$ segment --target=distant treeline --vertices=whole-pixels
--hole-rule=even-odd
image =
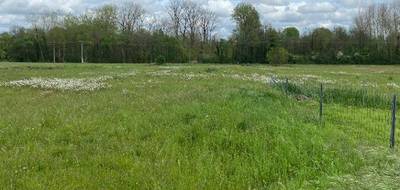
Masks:
[[[288,27],[282,30],[278,30],[269,25],[262,25],[259,14],[251,4],[245,3],[238,4],[231,17],[236,22],[236,27],[231,36],[227,39],[218,38],[215,34],[216,28],[216,16],[212,11],[206,10],[194,1],[184,0],[170,0],[167,10],[169,18],[159,18],[146,12],[140,4],[130,2],[119,5],[106,5],[79,15],[66,15],[55,12],[30,18],[31,28],[16,27],[7,32],[0,35],[0,60],[7,61],[30,62],[80,62],[82,53],[85,61],[90,62],[112,62],[137,63],[160,62],[182,63],[187,62],[212,63],[271,63],[273,59],[280,60],[283,56],[274,56],[275,52],[288,58],[284,62],[296,64],[305,63],[332,64],[400,64],[400,3],[388,4],[376,4],[361,10],[354,20],[353,26],[349,29],[337,26],[333,29],[323,28],[316,28],[301,35],[298,29],[294,27]]]

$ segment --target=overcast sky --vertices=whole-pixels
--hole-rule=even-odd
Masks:
[[[384,0],[245,0],[245,2],[249,2],[253,4],[259,12],[261,16],[263,24],[271,24],[275,27],[279,28],[283,28],[287,26],[295,26],[303,31],[320,26],[331,27],[339,25],[347,27],[351,26],[353,18],[357,13],[359,8],[373,2],[386,1]],[[26,21],[27,15],[39,14],[53,10],[59,10],[74,14],[79,14],[85,11],[106,4],[117,3],[122,0],[22,0],[0,0],[0,32],[8,31],[11,26],[27,26]],[[218,19],[217,32],[219,36],[224,37],[231,34],[234,24],[230,16],[236,4],[243,1],[237,0],[196,0],[199,4],[217,13]],[[168,0],[131,0],[142,5],[146,10],[148,14],[154,14],[159,17],[167,16],[164,8],[168,5]]]

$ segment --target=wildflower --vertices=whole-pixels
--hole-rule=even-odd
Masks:
[[[400,86],[398,84],[394,83],[387,83],[387,86],[393,88],[400,88]]]
[[[93,91],[104,88],[108,86],[103,82],[112,78],[108,76],[104,76],[102,77],[86,79],[65,79],[55,78],[51,79],[41,78],[35,78],[19,80],[11,81],[3,83],[2,86],[11,87],[30,87],[32,88],[61,90],[63,91],[67,90],[74,91]]]

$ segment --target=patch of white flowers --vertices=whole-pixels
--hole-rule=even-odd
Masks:
[[[72,78],[41,78],[41,77],[18,80],[0,83],[0,86],[9,87],[26,87],[42,89],[50,90],[73,91],[93,91],[110,87],[110,85],[107,85],[106,81],[114,79],[117,77],[123,78],[135,75],[135,72],[125,73],[119,74],[112,76],[107,75],[93,78],[82,78],[78,79]]]
[[[366,82],[364,82],[360,85],[363,87],[370,87],[377,88],[378,86],[378,84],[374,83]]]
[[[216,75],[214,74],[210,74],[192,73],[176,73],[171,70],[162,70],[160,71],[147,73],[152,76],[175,76],[179,77],[183,80],[191,80],[197,78],[205,79],[209,79],[211,77]]]
[[[324,79],[323,79],[316,80],[320,83],[325,84],[336,84],[336,81],[334,80]]]
[[[400,88],[400,86],[398,84],[394,83],[387,83],[387,86],[393,88]]]
[[[230,74],[222,74],[223,77],[235,79],[240,80],[252,81],[257,82],[265,82],[270,84],[273,83],[277,83],[282,82],[284,81],[275,76],[259,75],[261,74],[253,73],[255,74],[248,75]]]
[[[63,91],[67,90],[74,91],[94,91],[108,87],[105,81],[113,78],[109,76],[102,76],[102,77],[87,79],[72,79],[50,78],[34,78],[19,80],[11,81],[1,84],[1,86],[10,87],[27,87],[45,89],[61,90]]]
[[[196,79],[200,78],[201,79],[208,79],[211,77],[216,77],[220,76],[224,78],[229,78],[237,80],[251,81],[256,82],[261,82],[269,84],[280,83],[285,82],[285,80],[275,75],[263,75],[255,73],[251,74],[216,74],[210,73],[212,74],[190,73],[177,73],[172,70],[162,70],[160,71],[152,72],[148,73],[149,75],[154,76],[174,76],[179,77],[184,80],[191,80],[196,78]],[[314,80],[321,83],[328,84],[336,84],[336,80],[322,79],[321,77],[314,75],[298,75],[299,78],[295,80],[291,81],[292,82],[296,84],[303,84],[307,81],[312,80]]]
[[[352,75],[359,76],[362,74],[356,73],[350,73],[342,71],[338,71],[340,72],[328,72],[328,73],[336,75]]]

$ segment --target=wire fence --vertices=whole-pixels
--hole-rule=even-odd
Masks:
[[[269,42],[249,43],[230,42],[212,42],[192,47],[184,43],[161,42],[156,44],[150,43],[122,43],[100,42],[96,43],[90,42],[73,42],[38,44],[20,47],[11,51],[9,58],[15,61],[36,62],[75,63],[153,63],[162,58],[165,62],[172,63],[187,63],[191,62],[206,63],[268,63],[267,54],[269,50],[277,45]],[[315,42],[287,41],[287,42],[278,43],[287,50],[290,55],[288,62],[295,64],[305,64],[309,63],[326,64],[398,64],[400,59],[400,49],[395,48],[395,44],[372,42],[361,46],[356,43],[335,42],[335,43],[322,44]]]
[[[285,93],[289,97],[301,102],[308,102],[304,105],[309,111],[300,113],[307,122],[312,122],[323,127],[335,127],[341,129],[343,133],[352,137],[358,144],[369,144],[387,146],[393,148],[399,148],[400,138],[399,130],[396,131],[396,127],[400,124],[396,118],[398,103],[396,93],[385,93],[373,88],[363,88],[348,86],[342,86],[325,84],[311,83],[300,83],[296,81],[286,80],[280,79],[273,83],[273,87],[278,89]]]
[[[166,62],[177,63],[184,63],[189,61],[190,57],[190,53],[183,53],[181,48],[170,45],[159,45],[157,46],[149,44],[132,44],[110,43],[99,43],[77,42],[72,42],[68,43],[51,43],[38,47],[27,47],[17,52],[19,53],[11,57],[16,61],[35,62],[73,63],[151,63],[156,62],[159,57],[162,57]]]

